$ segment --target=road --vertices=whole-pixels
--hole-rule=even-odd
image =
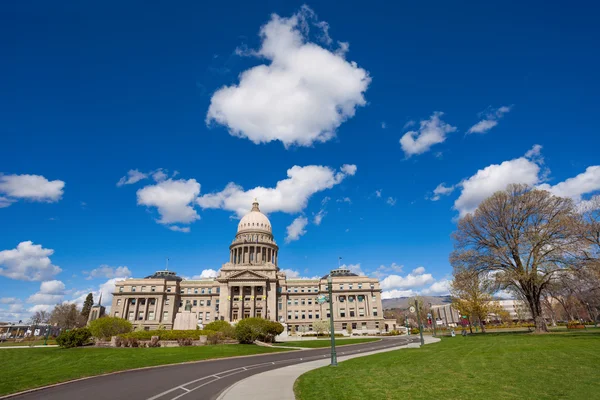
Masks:
[[[122,400],[172,400],[176,399],[189,400],[195,399],[210,400],[216,399],[221,391],[238,381],[255,374],[285,366],[330,357],[330,348],[294,351],[247,357],[230,358],[187,364],[172,365],[143,370],[130,371],[78,381],[14,397],[12,399],[27,400],[35,399],[56,400],[102,400],[107,399]],[[404,345],[416,341],[417,337],[384,337],[382,341],[342,346],[337,349],[338,355],[346,355]]]

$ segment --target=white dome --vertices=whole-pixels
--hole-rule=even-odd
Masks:
[[[238,233],[245,232],[253,232],[260,231],[265,232],[271,234],[272,230],[270,221],[259,209],[257,200],[253,204],[252,210],[241,219],[238,225]]]

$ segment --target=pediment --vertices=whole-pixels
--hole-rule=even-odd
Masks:
[[[235,272],[228,276],[227,279],[232,280],[230,279],[239,280],[268,280],[269,278],[268,276],[258,272],[246,270],[247,271],[243,271]]]

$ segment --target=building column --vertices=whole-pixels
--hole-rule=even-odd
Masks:
[[[145,298],[144,316],[144,321],[148,321],[148,315],[149,303],[150,299],[149,298]]]
[[[157,315],[155,317],[155,321],[156,319],[159,323],[162,322],[162,316],[164,299],[164,295],[156,299],[156,300],[158,303],[157,307],[154,309],[158,310],[156,311]]]
[[[138,298],[136,298],[136,301],[134,315],[134,321],[138,321],[139,303],[140,299]]]
[[[231,322],[230,308],[231,310],[230,303],[231,299],[227,299],[229,295],[230,297],[228,285],[226,283],[225,285],[220,283],[219,286],[219,316],[222,317],[226,321]]]
[[[273,321],[278,321],[278,304],[276,282],[267,282],[263,292],[267,295],[267,297],[265,314],[265,318],[267,318],[267,314],[269,315],[269,319]]]

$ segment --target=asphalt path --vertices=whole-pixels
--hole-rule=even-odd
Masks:
[[[49,400],[102,400],[107,399],[122,400],[172,400],[177,399],[190,400],[194,399],[215,400],[222,391],[236,382],[258,373],[286,366],[330,357],[330,348],[321,349],[293,351],[246,357],[230,358],[158,367],[149,369],[129,371],[77,381],[13,397],[20,400],[42,399]],[[337,347],[337,354],[341,356],[399,346],[418,341],[416,337],[383,337],[381,341]]]

